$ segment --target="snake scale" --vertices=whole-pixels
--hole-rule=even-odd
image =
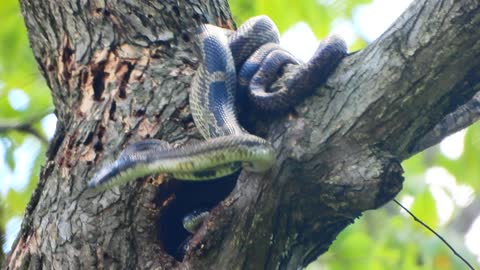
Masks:
[[[260,110],[271,112],[286,110],[297,104],[323,83],[339,62],[346,54],[346,46],[343,40],[334,36],[328,38],[323,41],[310,61],[303,65],[279,45],[279,34],[275,25],[267,16],[259,16],[250,19],[240,26],[236,32],[206,24],[201,26],[196,35],[201,53],[201,61],[191,85],[189,100],[194,123],[206,141],[175,147],[162,140],[150,139],[128,145],[114,162],[102,168],[89,182],[89,187],[108,187],[121,184],[134,179],[157,173],[166,173],[177,179],[188,180],[206,180],[219,178],[233,173],[243,168],[255,172],[267,171],[275,163],[275,152],[270,143],[263,138],[250,134],[241,127],[237,118],[237,100],[245,100]],[[280,71],[287,64],[299,65],[292,79],[287,82],[286,87],[274,92],[269,92],[269,87],[277,78]]]

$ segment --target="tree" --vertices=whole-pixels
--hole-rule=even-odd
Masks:
[[[7,261],[8,267],[55,268],[150,268],[223,269],[227,266],[251,269],[272,268],[289,269],[305,265],[325,251],[339,232],[364,211],[381,206],[400,191],[403,179],[400,162],[463,126],[451,119],[467,119],[466,125],[477,119],[476,112],[460,106],[475,106],[479,82],[478,5],[475,1],[440,2],[434,1],[418,1],[374,44],[344,60],[325,86],[288,116],[272,116],[256,120],[254,129],[272,140],[279,153],[276,166],[266,175],[241,173],[232,192],[214,208],[206,223],[192,239],[184,262],[180,264],[170,256],[174,251],[168,240],[174,214],[185,207],[182,201],[193,187],[160,177],[118,188],[100,194],[86,189],[87,180],[111,156],[115,156],[126,143],[152,137],[183,144],[199,139],[189,114],[187,92],[197,61],[193,46],[193,29],[204,21],[230,28],[235,26],[225,0],[203,3],[89,3],[85,9],[79,2],[24,0],[22,6],[34,55],[51,89],[57,116],[59,120],[56,134],[50,145],[38,185],[25,214],[22,230]],[[216,183],[210,183],[200,188],[216,191]],[[456,118],[448,114],[459,112],[469,117]],[[221,182],[227,191],[233,180]],[[288,78],[288,72],[276,83],[280,84]],[[220,198],[225,194],[212,193]]]

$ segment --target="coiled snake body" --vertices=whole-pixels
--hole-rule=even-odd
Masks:
[[[265,111],[284,110],[296,104],[326,80],[328,76],[346,53],[346,47],[343,41],[336,37],[327,38],[320,46],[313,58],[307,64],[299,64],[295,58],[278,46],[278,31],[272,21],[267,16],[259,16],[249,20],[235,32],[222,29],[212,25],[201,25],[198,34],[198,41],[202,55],[202,60],[193,80],[190,95],[190,106],[195,124],[206,141],[175,148],[164,141],[152,139],[131,144],[124,149],[116,161],[100,170],[89,183],[90,187],[118,185],[137,178],[157,173],[167,173],[178,179],[191,180],[209,180],[231,174],[243,168],[256,172],[267,171],[275,162],[275,152],[269,142],[245,131],[238,122],[236,108],[236,100],[246,98],[258,108]],[[292,80],[288,81],[285,88],[275,92],[267,92],[268,87],[276,78],[279,71],[287,64],[300,65]]]

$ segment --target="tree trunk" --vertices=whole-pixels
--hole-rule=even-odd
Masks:
[[[187,144],[200,139],[191,117],[188,104],[188,89],[198,62],[198,56],[194,49],[194,29],[203,22],[228,28],[235,28],[225,0],[197,1],[117,1],[21,0],[22,7],[34,55],[51,89],[58,119],[56,134],[50,146],[37,188],[26,211],[21,232],[7,259],[7,269],[83,269],[98,268],[121,269],[143,268],[174,269],[293,269],[306,265],[327,249],[338,233],[366,210],[377,208],[392,198],[400,191],[403,179],[400,162],[424,148],[418,141],[447,115],[469,101],[480,89],[480,18],[478,1],[416,1],[381,38],[360,52],[344,59],[326,85],[289,114],[257,117],[254,130],[268,138],[277,150],[277,161],[273,169],[265,174],[242,173],[238,176],[205,183],[186,183],[158,176],[101,192],[87,189],[87,182],[100,167],[113,159],[129,143],[152,137],[178,144]],[[198,207],[213,208],[206,222],[187,244],[182,244],[187,235],[181,228],[180,217]],[[276,84],[281,85],[291,73],[287,72]],[[187,253],[181,262],[183,247]]]

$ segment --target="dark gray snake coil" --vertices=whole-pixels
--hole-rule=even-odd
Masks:
[[[202,55],[202,61],[193,80],[190,95],[190,105],[195,124],[207,141],[175,148],[164,141],[152,139],[131,144],[123,151],[115,162],[101,169],[89,183],[89,187],[118,185],[130,180],[156,173],[167,173],[178,179],[193,180],[205,180],[218,178],[232,173],[242,168],[260,172],[269,169],[274,162],[274,151],[268,142],[263,139],[248,133],[239,125],[236,114],[236,98],[244,96],[259,109],[267,111],[280,111],[290,108],[300,102],[326,80],[346,52],[345,42],[334,35],[324,40],[309,63],[301,64],[290,54],[278,45],[278,31],[272,21],[267,16],[258,16],[247,21],[235,32],[209,25],[202,25],[197,36]],[[287,64],[299,64],[298,70],[291,80],[287,82],[287,87],[275,92],[268,92],[269,85],[275,80],[280,69]]]
[[[177,179],[192,180],[209,180],[231,174],[243,168],[260,173],[267,170],[275,163],[275,152],[269,142],[245,131],[240,125],[237,118],[236,99],[246,100],[260,110],[271,112],[286,110],[296,105],[326,81],[329,75],[346,54],[346,46],[343,40],[335,36],[328,37],[322,42],[310,61],[302,64],[278,45],[279,41],[278,31],[274,23],[266,16],[259,16],[248,20],[235,31],[226,30],[212,25],[202,25],[199,29],[197,36],[202,58],[200,65],[192,82],[190,94],[190,106],[195,124],[206,141],[174,148],[164,141],[152,139],[131,144],[124,149],[116,161],[100,170],[89,182],[89,187],[107,187],[121,184],[134,179],[157,173],[167,173]],[[277,78],[279,73],[286,64],[298,65],[296,73],[287,83],[286,87],[274,92],[269,92],[269,87]]]

